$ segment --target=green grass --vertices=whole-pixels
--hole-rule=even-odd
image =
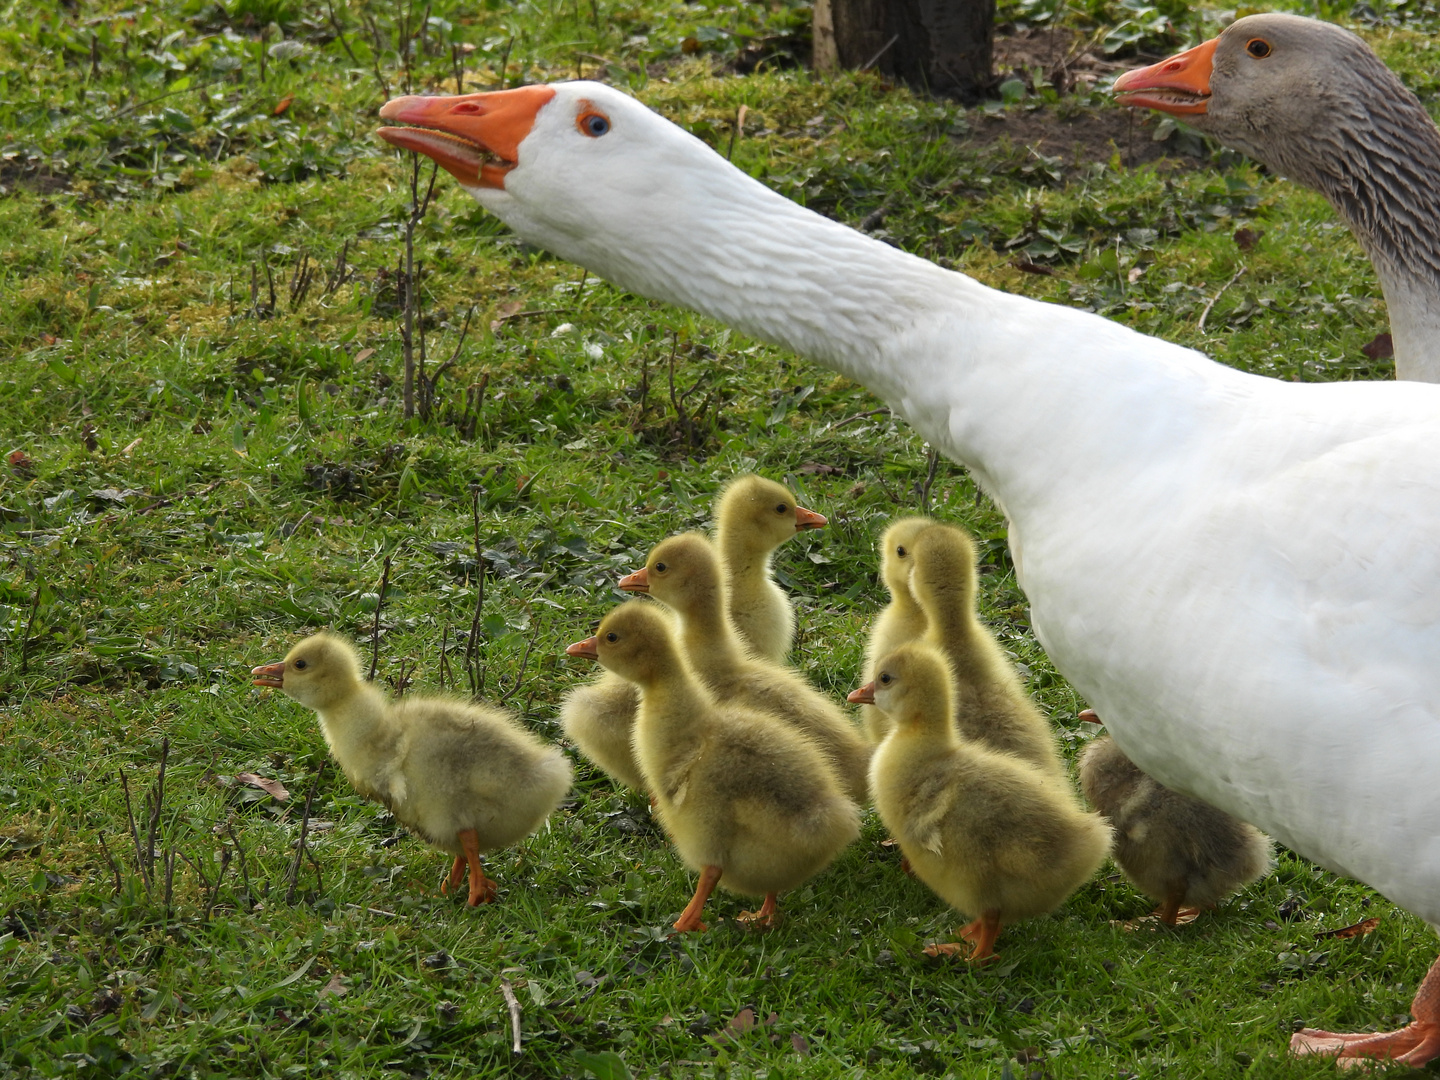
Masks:
[[[619,1053],[635,1076],[1314,1077],[1334,1066],[1285,1056],[1295,1022],[1354,1028],[1394,1024],[1435,953],[1433,935],[1385,900],[1293,857],[1218,913],[1178,932],[1118,928],[1147,904],[1113,874],[1102,875],[1053,916],[1007,930],[994,968],[931,964],[918,949],[955,925],[943,903],[900,873],[877,820],[831,869],[787,899],[785,925],[761,937],[735,927],[736,899],[719,895],[710,934],[678,941],[665,933],[694,884],[635,802],[578,759],[575,795],[537,837],[492,860],[503,902],[477,911],[436,895],[443,862],[329,769],[312,715],[248,685],[248,671],[322,625],[367,640],[386,556],[379,676],[439,687],[442,643],[458,690],[475,599],[471,492],[488,569],[480,646],[488,697],[507,689],[533,729],[556,738],[555,701],[590,670],[562,655],[619,597],[611,584],[669,532],[705,525],[717,486],[746,468],[786,480],[833,524],[783,550],[780,569],[803,614],[798,663],[828,692],[854,687],[866,623],[883,601],[872,545],[888,517],[917,507],[926,447],[884,415],[839,423],[880,405],[860,387],[702,319],[630,296],[517,242],[444,179],[418,237],[432,359],[449,358],[471,305],[474,322],[428,421],[401,419],[394,277],[407,198],[405,165],[370,136],[380,99],[360,4],[341,9],[353,61],[314,3],[172,0],[123,13],[117,4],[0,8],[0,97],[11,121],[0,149],[0,454],[0,537],[0,1075],[587,1075],[584,1054]],[[1178,172],[1036,158],[1018,146],[968,151],[947,136],[983,119],[861,75],[818,81],[782,61],[805,47],[803,7],[599,3],[439,5],[413,85],[454,89],[449,39],[467,44],[472,87],[515,81],[602,74],[724,149],[739,105],[750,111],[734,160],[791,197],[854,224],[882,206],[892,241],[1011,290],[1093,309],[1256,372],[1302,379],[1386,377],[1359,349],[1386,325],[1374,273],[1322,200],[1218,155]],[[1082,704],[1035,644],[1003,542],[1003,521],[960,468],[940,465],[931,508],[982,538],[985,614],[1074,751]],[[1436,112],[1434,21],[1403,3],[1371,37]],[[157,863],[177,852],[170,904],[139,872],[119,776],[139,818],[169,740]],[[400,87],[394,11],[374,4],[382,73]],[[519,995],[525,1051],[513,1062],[502,979]],[[232,779],[247,770],[284,781],[293,795],[284,805]],[[309,850],[286,902],[304,802],[313,782]],[[1313,936],[1374,914],[1380,929],[1350,942]],[[666,381],[673,356],[676,383],[699,416],[689,429],[677,418]],[[1062,18],[1119,24],[1126,10],[1095,5]],[[303,259],[321,268],[303,300],[288,287]],[[258,58],[280,35],[305,47],[292,58]],[[719,1038],[744,1008],[771,1024]],[[1015,253],[1054,267],[1053,278],[1016,271]],[[1098,95],[1052,103],[1050,109],[1108,109]],[[1245,267],[1198,330],[1199,313],[1244,263]],[[1264,234],[1249,253],[1231,239],[1240,226]]]

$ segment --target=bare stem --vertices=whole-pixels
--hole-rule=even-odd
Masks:
[[[368,676],[368,680],[373,682],[376,676],[378,665],[379,638],[383,605],[388,585],[388,579],[391,567],[391,556],[387,554],[384,561],[380,586],[377,598],[374,621],[372,627],[372,659]]]

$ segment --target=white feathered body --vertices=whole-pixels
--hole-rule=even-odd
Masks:
[[[1390,383],[1297,384],[1248,375],[1092,314],[1004,294],[811,213],[731,167],[701,143],[610,87],[563,83],[540,112],[503,189],[471,192],[527,239],[643,295],[699,310],[757,338],[780,344],[866,384],[947,456],[967,466],[1007,513],[1013,554],[1038,637],[1059,669],[1100,714],[1122,751],[1155,780],[1247,820],[1307,857],[1366,882],[1431,923],[1440,924],[1440,507],[1440,386]],[[585,139],[573,122],[580,101],[602,103],[613,124],[605,139]]]

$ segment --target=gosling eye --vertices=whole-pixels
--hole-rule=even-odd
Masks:
[[[667,572],[668,568],[667,564],[663,562],[657,562],[655,565],[655,572],[661,574]]]
[[[1273,51],[1270,43],[1262,38],[1255,38],[1246,43],[1246,50],[1248,54],[1257,59],[1262,59],[1268,57]]]
[[[613,644],[619,641],[619,635],[612,631],[606,634],[606,642]]]
[[[785,514],[791,510],[787,503],[781,503],[776,505],[776,510],[777,514]]]
[[[879,678],[880,684],[889,685],[893,680],[893,676],[888,673],[882,673]]]
[[[898,546],[896,549],[897,557],[902,559],[907,557],[907,549],[903,546]]]
[[[297,669],[302,670],[308,667],[308,663],[304,658],[293,661],[293,666]]]
[[[581,133],[593,138],[598,138],[608,133],[611,127],[610,122],[604,115],[596,112],[588,112],[577,118],[577,125]]]

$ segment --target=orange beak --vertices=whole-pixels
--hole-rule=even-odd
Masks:
[[[252,668],[252,685],[275,688],[283,688],[284,661],[273,663]]]
[[[828,524],[828,520],[825,516],[803,507],[796,505],[796,531],[800,531],[823,528]]]
[[[565,649],[567,656],[598,660],[598,639],[595,635],[571,644]]]
[[[540,109],[556,96],[553,87],[536,85],[507,90],[463,95],[435,96],[406,96],[390,100],[380,109],[380,118],[413,126],[379,128],[377,134],[394,146],[428,155],[466,186],[504,189],[505,175],[519,163],[519,145],[529,135]]]
[[[1207,111],[1214,55],[1219,39],[1215,38],[1151,66],[1127,72],[1115,81],[1113,89],[1120,104],[1151,108],[1177,115],[1203,114]]]
[[[872,681],[852,691],[847,697],[847,702],[861,704],[875,704],[875,683]]]
[[[643,593],[649,593],[648,573],[646,568],[643,568],[625,576],[618,583],[618,587],[625,591]]]

